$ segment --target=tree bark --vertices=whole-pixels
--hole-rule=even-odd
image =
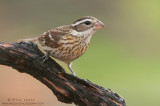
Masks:
[[[50,89],[51,89],[59,101],[66,103],[70,103],[74,102],[76,105],[83,106],[126,106],[125,103],[124,99],[121,97],[116,93],[109,89],[107,91],[106,89],[87,80],[81,79],[75,76],[69,74],[65,72],[65,70],[51,58],[50,57],[47,61],[43,62],[43,58],[42,58],[44,55],[39,49],[36,45],[30,42],[21,42],[19,43],[0,43],[0,64],[5,65],[12,67],[18,71],[22,73],[26,73],[32,76],[43,83],[44,84]]]

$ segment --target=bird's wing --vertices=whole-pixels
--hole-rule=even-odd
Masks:
[[[70,26],[71,27],[72,26],[66,25],[68,26],[61,26],[54,29],[50,30],[49,31],[42,34],[38,39],[39,43],[43,46],[51,47],[52,48],[56,48],[62,45],[61,44],[59,41],[65,37],[63,36],[69,35],[71,30]]]

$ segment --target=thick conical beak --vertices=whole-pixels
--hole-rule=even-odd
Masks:
[[[104,28],[104,24],[100,21],[97,21],[95,24],[95,28],[93,29],[98,30]]]

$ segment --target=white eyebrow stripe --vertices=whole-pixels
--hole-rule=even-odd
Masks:
[[[74,24],[71,25],[75,26],[86,21],[91,21],[91,19],[85,19],[80,21],[79,21]]]

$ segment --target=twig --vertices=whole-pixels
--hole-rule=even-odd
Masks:
[[[29,74],[44,84],[50,89],[51,89],[59,101],[66,103],[70,103],[74,102],[76,105],[83,106],[126,106],[125,103],[124,99],[109,89],[107,91],[106,89],[87,80],[87,81],[66,73],[64,69],[51,58],[50,57],[47,61],[43,62],[43,58],[42,58],[44,55],[39,49],[36,45],[30,42],[22,42],[18,43],[0,43],[0,64],[10,66],[22,73],[26,73]]]

